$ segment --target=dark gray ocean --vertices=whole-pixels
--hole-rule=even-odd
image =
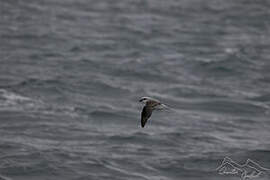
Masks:
[[[258,172],[259,166],[270,169],[270,0],[100,0],[0,0],[0,180],[238,180],[242,179],[247,180],[270,180],[270,172],[264,169]],[[144,128],[140,128],[140,116],[143,105],[138,100],[143,96],[153,97],[168,105],[168,109],[154,112]],[[224,158],[232,160],[228,163],[223,162]],[[244,166],[248,159],[253,161]],[[233,162],[240,164],[237,169]]]

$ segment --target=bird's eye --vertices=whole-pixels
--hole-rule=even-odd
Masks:
[[[146,101],[146,98],[142,98],[141,100],[140,98],[140,102],[144,101],[145,99]]]

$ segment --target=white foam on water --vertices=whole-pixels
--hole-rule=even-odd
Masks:
[[[8,109],[12,110],[16,109],[20,109],[20,106],[23,104],[33,105],[34,107],[33,101],[32,99],[27,97],[16,94],[12,92],[10,92],[4,89],[0,89],[0,108],[3,109]]]
[[[61,106],[59,105],[46,103],[41,100],[37,99],[33,99],[26,96],[22,96],[22,95],[11,92],[4,89],[0,89],[0,110],[15,111],[21,111],[36,112],[49,115],[58,114],[63,114],[72,117],[77,117],[77,113],[75,112],[75,108],[76,107],[64,105],[66,106]]]
[[[0,174],[0,180],[13,180],[11,178],[4,176]]]
[[[31,100],[30,98],[26,97],[10,92],[8,92],[8,91],[4,89],[0,89],[0,94],[1,92],[2,97],[6,98],[7,100],[14,101],[27,101]]]

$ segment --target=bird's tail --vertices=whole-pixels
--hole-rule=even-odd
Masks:
[[[159,110],[163,110],[167,111],[172,110],[172,108],[166,104],[161,103],[161,104],[156,107],[155,109]]]

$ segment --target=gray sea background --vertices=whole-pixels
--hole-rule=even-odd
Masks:
[[[99,0],[0,0],[0,180],[202,180],[240,180],[239,174],[220,175],[217,170],[226,156],[238,163],[244,164],[248,158],[266,168],[270,168],[270,8],[270,0]],[[140,115],[143,105],[138,102],[141,96],[148,96],[158,99],[169,106],[167,110],[154,112],[144,128],[140,128]],[[253,180],[270,180],[269,172],[265,172]]]

